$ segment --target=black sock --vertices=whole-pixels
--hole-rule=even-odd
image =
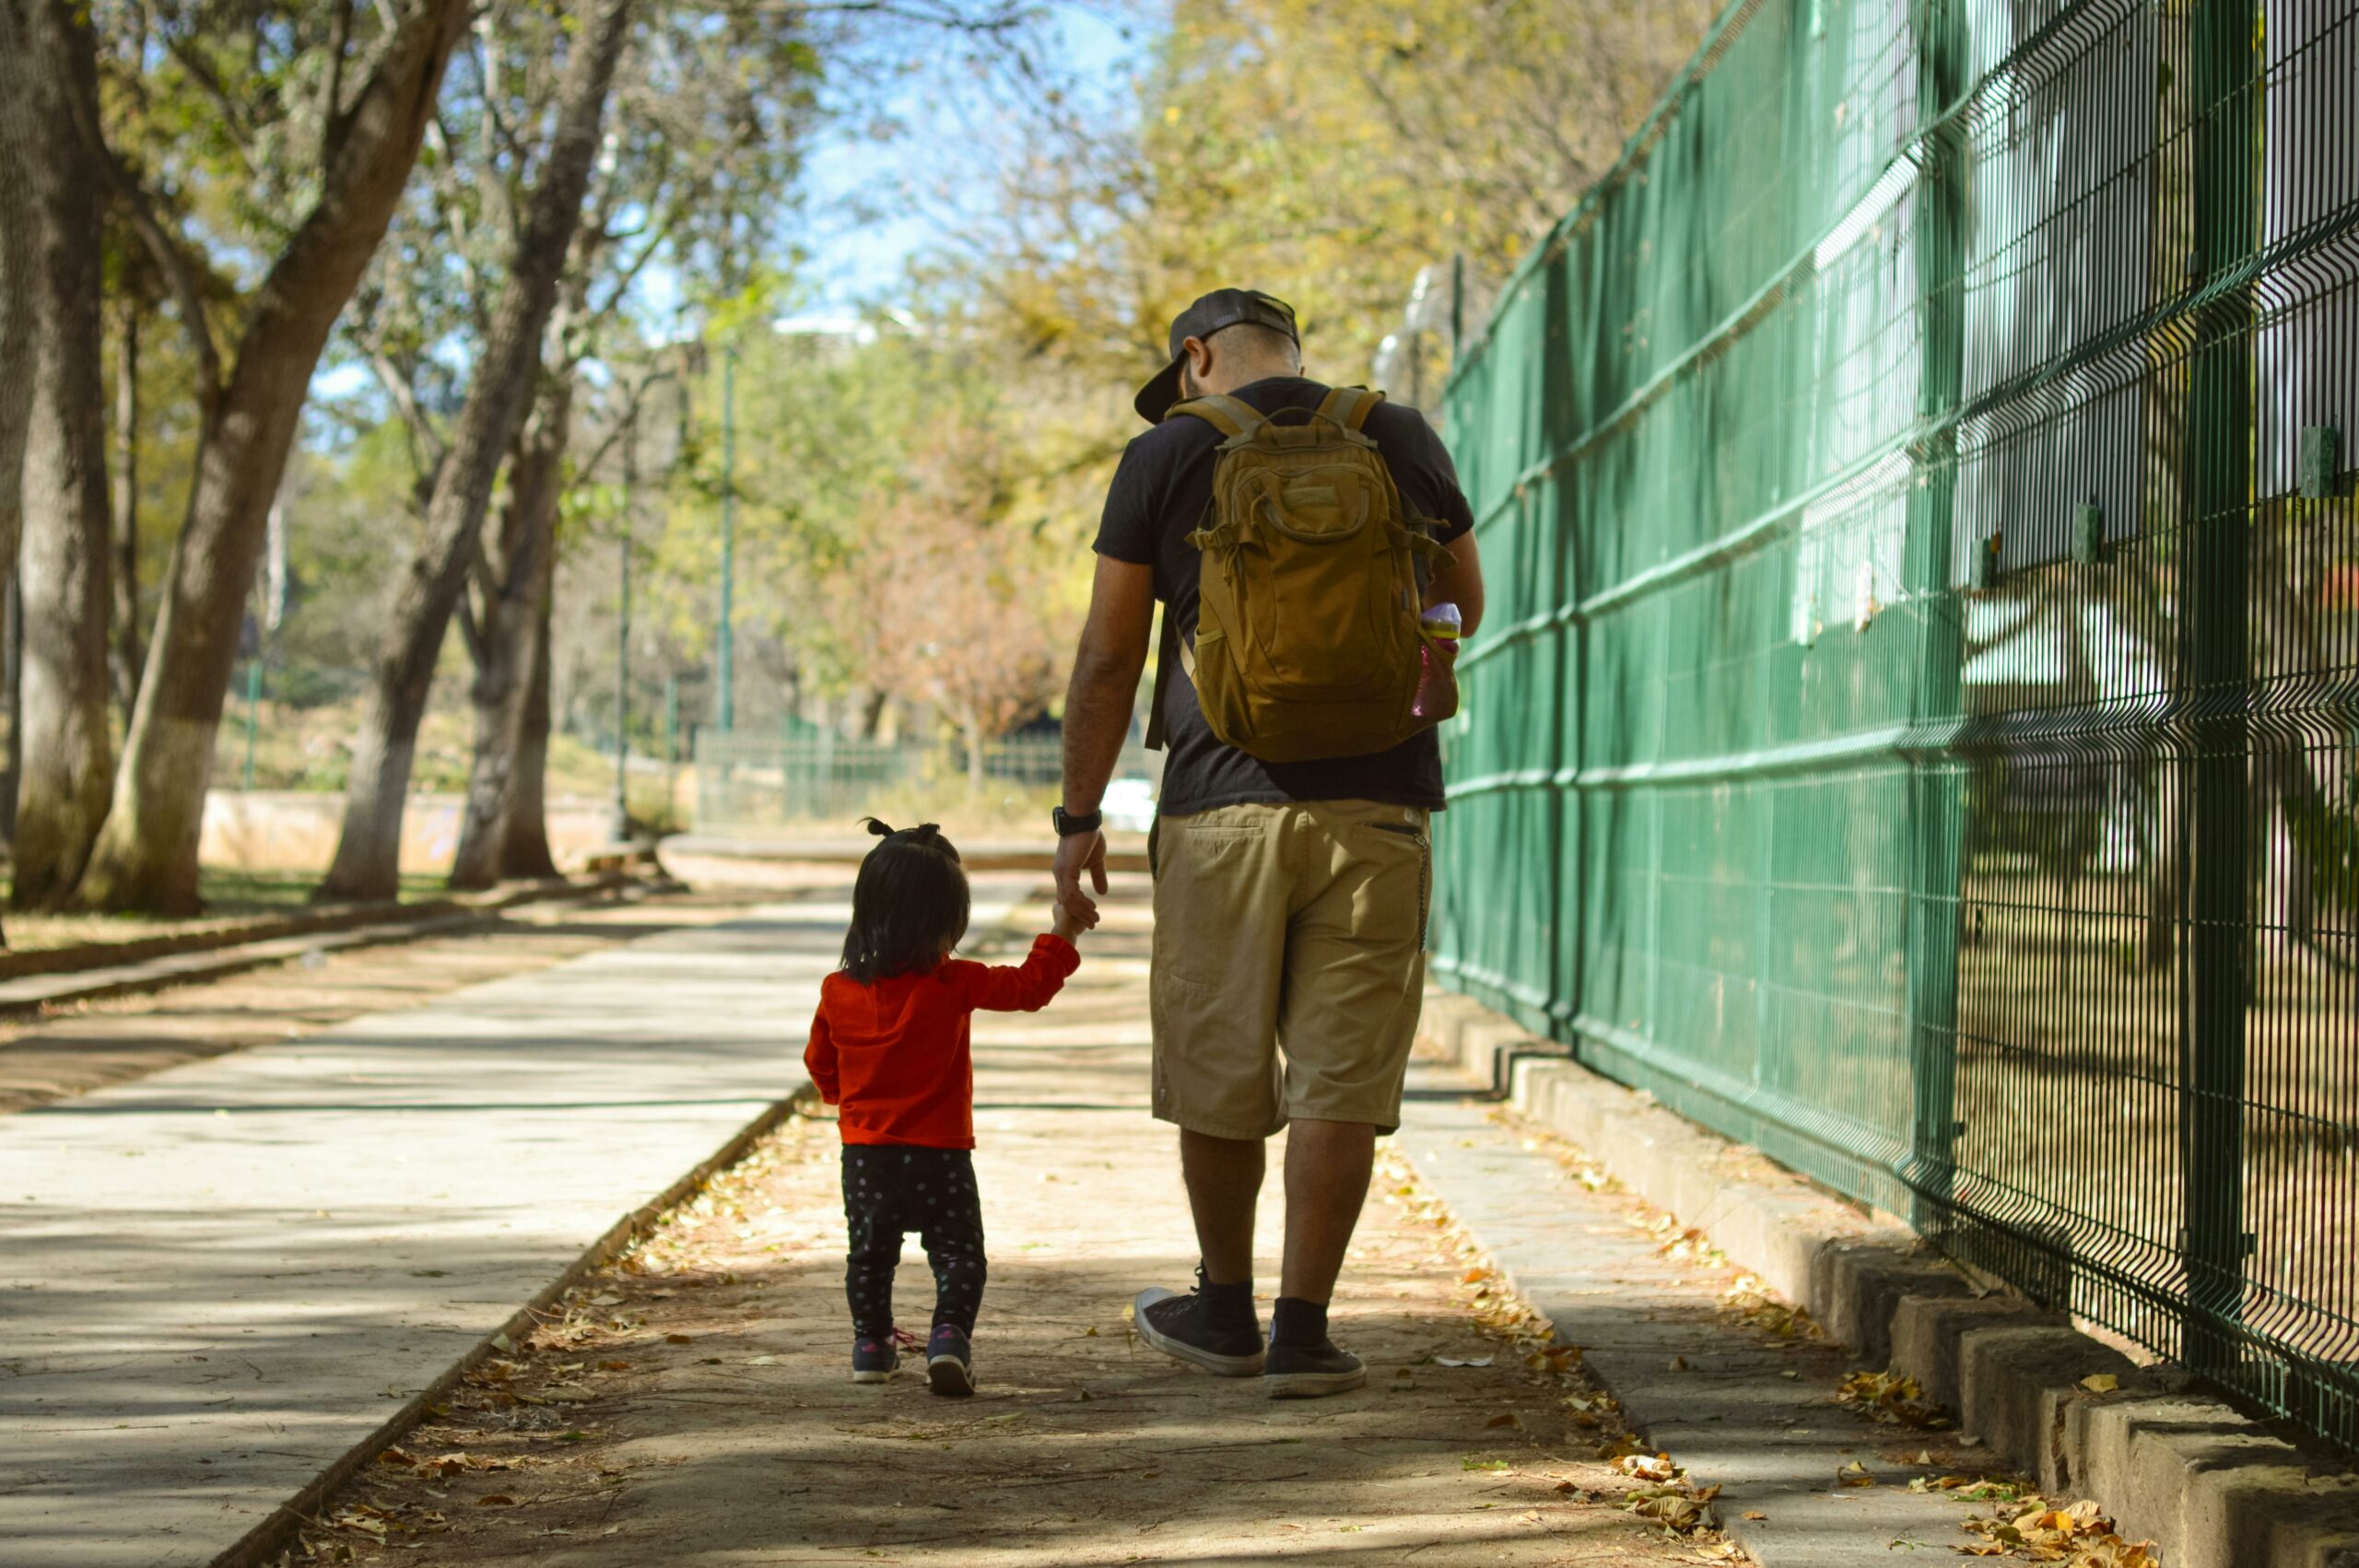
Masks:
[[[1240,1329],[1258,1330],[1258,1321],[1252,1301],[1252,1281],[1249,1280],[1225,1284],[1203,1281],[1201,1286],[1201,1295],[1204,1304],[1206,1322],[1213,1328],[1221,1330]]]
[[[1327,1340],[1327,1305],[1288,1296],[1280,1296],[1274,1304],[1272,1323],[1272,1343],[1291,1348],[1316,1349]]]

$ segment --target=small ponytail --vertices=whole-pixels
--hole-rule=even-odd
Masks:
[[[874,815],[862,819],[871,835],[882,839],[910,844],[948,853],[954,860],[957,858],[956,852],[943,837],[939,825],[929,822],[909,829],[895,829]]]
[[[945,942],[955,942],[966,930],[970,916],[969,890],[957,851],[935,823],[898,830],[871,815],[863,824],[880,842],[864,857],[854,888],[852,915],[841,966],[860,984],[931,968],[939,961]]]

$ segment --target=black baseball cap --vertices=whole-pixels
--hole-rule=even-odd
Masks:
[[[1191,337],[1202,340],[1228,326],[1251,322],[1284,333],[1299,347],[1300,340],[1293,309],[1284,301],[1257,290],[1222,287],[1200,297],[1173,321],[1168,333],[1169,364],[1138,392],[1133,404],[1138,413],[1151,424],[1159,424],[1171,406],[1180,400],[1184,340]]]

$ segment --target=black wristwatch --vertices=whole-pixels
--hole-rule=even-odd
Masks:
[[[1096,810],[1086,813],[1070,813],[1061,804],[1053,809],[1052,815],[1057,834],[1061,837],[1098,831],[1102,825],[1103,813]]]

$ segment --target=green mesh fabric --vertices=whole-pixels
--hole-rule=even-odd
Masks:
[[[1454,370],[1444,422],[1476,514],[1492,602],[1461,663],[1466,708],[1445,732],[1452,805],[1441,822],[1433,944],[1439,977],[1571,1047],[1582,1060],[1919,1230],[2039,1300],[2104,1324],[2342,1444],[2359,1435],[2359,546],[2352,498],[2359,402],[2359,5],[2353,1],[1746,0],[1731,7],[1614,170],[1532,255]]]

